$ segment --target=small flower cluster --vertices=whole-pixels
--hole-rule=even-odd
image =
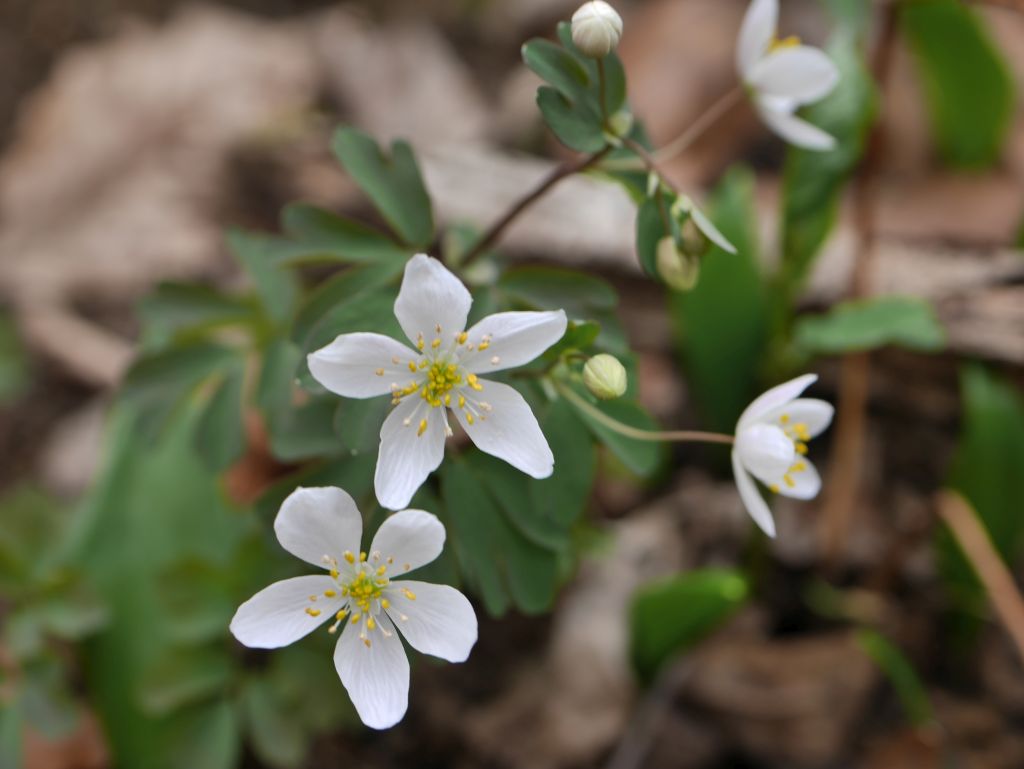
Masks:
[[[490,379],[488,375],[530,363],[562,338],[567,328],[566,312],[504,312],[490,315],[467,328],[472,299],[464,284],[437,260],[420,253],[409,260],[393,310],[407,342],[370,332],[344,334],[308,356],[309,371],[324,388],[346,398],[388,397],[393,407],[382,426],[373,488],[381,505],[395,511],[379,528],[367,550],[361,550],[362,518],[352,498],[339,488],[300,488],[285,500],[274,523],[280,546],[323,572],[274,583],[241,605],[229,626],[238,641],[253,648],[278,648],[292,643],[330,622],[326,632],[338,636],[334,657],[336,670],[362,720],[372,728],[385,729],[401,720],[408,702],[409,664],[399,635],[418,651],[453,662],[464,662],[477,639],[477,620],[468,599],[452,587],[408,579],[407,575],[441,555],[446,529],[432,513],[407,508],[419,488],[442,461],[453,417],[477,447],[536,479],[552,475],[555,457],[529,405],[514,387]],[[817,494],[822,481],[806,456],[807,442],[828,427],[834,411],[827,402],[798,397],[817,378],[809,374],[769,390],[746,409],[736,425],[731,458],[741,500],[758,526],[774,537],[773,518],[753,479],[782,495],[806,500]],[[776,40],[777,0],[754,0],[741,31],[736,63],[765,122],[788,141],[813,149],[828,149],[833,139],[793,114],[798,107],[822,97],[836,85],[835,68],[820,50]],[[608,56],[622,37],[622,20],[606,2],[595,0],[582,6],[572,19],[573,43],[588,57]],[[591,358],[582,369],[582,382],[599,399],[619,398],[627,388],[626,370],[614,357],[602,354]],[[691,200],[681,195],[674,212],[693,241],[712,242],[729,253],[736,250]],[[658,249],[658,268],[682,284],[692,283],[691,253],[680,254],[674,240]]]

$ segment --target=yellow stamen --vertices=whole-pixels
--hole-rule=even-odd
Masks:
[[[335,597],[336,593],[333,589],[329,589],[324,591],[324,596],[330,598]]]
[[[465,343],[469,335],[464,331],[457,335],[456,340],[459,345],[461,345]]]
[[[350,564],[354,564],[355,560],[354,554],[350,551],[345,551],[343,554],[343,558]]]
[[[423,418],[419,424],[417,431],[417,437],[422,436],[426,430],[428,425],[427,418]]]
[[[794,35],[781,39],[776,38],[772,43],[769,50],[772,52],[783,49],[796,47],[801,45],[801,39],[797,36]]]
[[[416,595],[410,590],[406,588],[402,588],[402,592],[405,597],[409,600],[414,601],[416,600]]]
[[[305,610],[308,615],[312,617],[318,617],[321,613],[320,609],[315,609],[311,607],[307,607]]]

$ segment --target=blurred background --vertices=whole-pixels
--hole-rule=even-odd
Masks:
[[[330,157],[330,133],[339,122],[355,125],[383,143],[407,137],[418,154],[440,224],[488,225],[567,153],[546,130],[533,103],[539,79],[521,64],[520,45],[571,16],[575,0],[431,0],[172,2],[160,0],[0,0],[0,708],[0,766],[36,769],[295,767],[782,768],[1024,767],[1024,670],[1019,652],[968,566],[943,566],[952,544],[938,522],[934,493],[949,483],[968,493],[1010,569],[1017,568],[1024,529],[1024,262],[1019,251],[1024,210],[1024,143],[1019,96],[1024,68],[1024,7],[972,4],[984,35],[982,65],[972,70],[976,49],[948,48],[945,72],[929,71],[898,29],[887,45],[880,107],[885,132],[859,168],[798,303],[812,313],[854,294],[909,294],[931,300],[946,337],[941,352],[884,347],[867,359],[822,354],[816,396],[860,402],[820,443],[825,492],[810,504],[777,500],[778,539],[757,540],[720,456],[680,450],[655,480],[639,480],[618,466],[599,474],[589,508],[588,556],[569,575],[551,611],[481,615],[481,641],[465,666],[415,665],[409,715],[389,733],[361,729],[323,652],[303,648],[277,662],[237,647],[225,631],[233,606],[265,582],[256,548],[254,578],[236,579],[208,564],[242,538],[232,521],[289,469],[260,447],[259,426],[249,424],[249,450],[220,477],[204,468],[187,439],[142,449],[110,406],[143,333],[147,297],[164,281],[195,281],[229,290],[246,282],[224,243],[230,226],[274,232],[283,205],[299,199],[373,222],[365,197]],[[680,308],[636,267],[635,206],[621,189],[587,177],[566,181],[509,230],[500,247],[513,261],[561,264],[603,276],[618,289],[622,322],[638,361],[639,400],[663,425],[709,424],[681,368]],[[746,5],[742,0],[619,0],[626,31],[619,53],[629,78],[631,104],[656,144],[670,140],[734,85],[733,46]],[[761,259],[775,264],[786,151],[745,104],[664,169],[676,184],[702,200],[736,162],[752,167]],[[735,600],[727,613],[690,584],[679,599],[722,619],[715,633],[656,668],[630,651],[635,592],[655,579],[744,563],[751,581],[715,583]],[[834,24],[818,1],[784,0],[783,30],[822,46]],[[149,653],[149,628],[171,613],[182,643],[213,641],[220,651]],[[871,47],[880,48],[887,3],[872,7]],[[946,100],[944,75],[979,102]],[[994,140],[983,111],[1004,97]]]

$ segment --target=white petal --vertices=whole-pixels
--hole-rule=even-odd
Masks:
[[[406,266],[400,291],[395,303],[395,315],[408,338],[415,344],[421,335],[428,343],[438,336],[437,326],[441,327],[440,337],[447,343],[456,334],[464,330],[472,301],[470,294],[458,278],[434,258],[421,254],[412,257]]]
[[[772,388],[761,395],[750,404],[741,415],[737,424],[737,434],[741,432],[744,427],[755,421],[759,421],[762,417],[778,407],[786,404],[798,397],[804,390],[817,380],[817,374],[806,374]]]
[[[700,209],[693,205],[690,211],[695,223],[703,234],[717,246],[728,253],[733,254],[737,254],[737,249],[718,229],[713,223]]]
[[[402,510],[385,519],[375,535],[370,549],[371,553],[379,552],[382,558],[393,558],[393,564],[388,567],[389,576],[396,575],[417,568],[433,561],[441,554],[446,534],[444,526],[435,515],[421,510]]]
[[[736,436],[735,453],[740,459],[744,467],[760,480],[767,485],[781,484],[783,477],[796,460],[797,456],[794,442],[778,425],[756,422],[741,430]]]
[[[792,486],[784,481],[778,484],[778,493],[784,496],[803,500],[812,499],[819,493],[821,486],[821,479],[815,466],[809,461],[801,458],[800,463],[803,467],[798,471],[789,472],[788,477],[793,482]]]
[[[386,336],[374,333],[353,333],[339,336],[328,345],[308,355],[307,360],[311,374],[325,388],[341,396],[353,398],[366,398],[390,393],[392,383],[405,384],[410,375],[407,363],[411,360],[419,360],[420,356],[401,343]]]
[[[732,452],[732,462],[734,477],[738,491],[746,509],[756,524],[770,537],[775,537],[775,527],[771,511],[757,488],[753,479],[745,470],[736,451]]]
[[[406,507],[414,494],[426,479],[439,465],[443,459],[446,421],[443,409],[430,407],[417,394],[405,398],[389,415],[381,427],[381,439],[374,481],[377,498],[383,507],[394,510]],[[423,433],[419,435],[420,425],[425,418],[428,423]]]
[[[826,132],[803,119],[788,112],[765,108],[760,108],[759,113],[762,119],[774,133],[788,143],[801,148],[814,151],[831,151],[836,145],[836,139]]]
[[[800,104],[810,103],[821,99],[835,88],[839,80],[838,70],[830,58],[820,49],[808,46],[794,46],[780,49],[757,62],[748,75],[748,83],[761,93],[795,101]]]
[[[456,663],[465,661],[477,639],[477,619],[471,604],[463,594],[451,586],[404,580],[390,584],[387,594],[390,605],[387,612],[410,645],[419,651]],[[407,597],[402,590],[410,590],[414,596],[414,601]]]
[[[553,455],[535,417],[526,401],[514,388],[501,383],[480,379],[481,391],[476,391],[466,387],[459,392],[467,398],[467,407],[474,415],[474,422],[470,424],[464,410],[454,409],[458,420],[478,448],[487,453],[504,460],[521,471],[535,478],[547,478],[553,471]]]
[[[351,496],[340,488],[332,487],[299,488],[286,498],[274,522],[274,527],[279,543],[289,552],[307,562],[325,569],[324,555],[340,560],[344,551],[359,552],[362,532],[362,518]]]
[[[277,582],[259,592],[239,607],[230,623],[231,633],[244,645],[254,648],[277,648],[288,645],[305,636],[329,619],[340,609],[344,600],[339,594],[332,598],[324,597],[324,591],[336,589],[334,581],[327,574],[297,577]],[[315,617],[306,612],[307,607],[320,612]],[[310,596],[318,596],[316,601],[310,601]]]
[[[522,365],[531,361],[561,339],[565,332],[567,321],[564,310],[544,312],[507,312],[490,315],[473,326],[467,333],[467,342],[474,345],[474,350],[463,355],[460,361],[467,371],[477,373],[485,373]],[[483,338],[489,338],[486,349],[480,350],[478,346]]]
[[[335,648],[334,659],[336,670],[363,723],[374,729],[386,729],[399,722],[407,710],[409,685],[409,665],[404,648],[391,622],[382,614],[377,617],[378,628],[366,633],[371,644],[366,645],[359,634],[365,627],[365,620],[359,624],[347,623]],[[384,632],[391,633],[389,638]]]
[[[768,51],[775,36],[778,20],[778,0],[753,0],[744,18],[737,43],[736,60],[737,68],[742,78],[746,79],[751,69]]]
[[[758,420],[767,423],[776,423],[783,424],[781,419],[786,418],[785,425],[801,424],[805,426],[809,438],[813,438],[821,434],[830,424],[834,415],[834,407],[824,400],[800,398],[769,411]]]

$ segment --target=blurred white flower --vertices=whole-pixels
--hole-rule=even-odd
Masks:
[[[380,504],[390,509],[404,508],[427,477],[442,462],[446,437],[452,434],[447,415],[449,408],[477,447],[535,478],[549,477],[553,470],[553,455],[534,415],[520,393],[508,385],[479,378],[479,374],[504,370],[533,360],[563,336],[567,323],[564,311],[499,313],[486,317],[464,331],[472,300],[466,287],[436,259],[420,254],[409,260],[395,305],[396,318],[415,349],[378,333],[346,333],[307,357],[312,376],[330,391],[345,397],[366,398],[389,394],[395,407],[383,424],[374,486]]]
[[[345,622],[334,652],[335,668],[364,724],[382,730],[400,721],[408,707],[409,663],[395,627],[415,650],[453,662],[464,662],[477,639],[477,619],[468,599],[452,587],[396,578],[439,557],[445,538],[445,528],[433,514],[418,510],[404,510],[388,517],[379,528],[367,552],[359,552],[363,520],[352,498],[340,488],[299,488],[285,500],[273,526],[280,544],[295,556],[326,570],[326,574],[297,577],[274,583],[241,605],[230,623],[231,632],[245,646],[270,649],[290,645],[331,619],[330,634]]]
[[[825,430],[831,422],[834,412],[833,406],[825,401],[797,397],[818,378],[815,374],[808,374],[782,384],[762,394],[742,413],[737,424],[732,459],[733,470],[739,493],[747,510],[759,527],[770,536],[775,536],[775,526],[769,507],[759,492],[751,474],[766,485],[772,492],[799,499],[810,499],[818,494],[821,484],[820,476],[812,463],[806,458],[807,442]]]
[[[835,137],[795,115],[799,107],[820,100],[835,88],[840,77],[836,66],[822,50],[801,44],[797,37],[779,41],[776,35],[779,9],[777,0],[753,0],[743,21],[737,47],[736,62],[739,75],[749,90],[760,115],[769,128],[787,142],[806,149],[824,151],[835,147]]]
[[[591,0],[582,5],[573,15],[571,21],[571,32],[574,45],[586,56],[593,58],[603,58],[616,48],[621,38],[623,27],[622,19],[612,6],[602,0]]]

